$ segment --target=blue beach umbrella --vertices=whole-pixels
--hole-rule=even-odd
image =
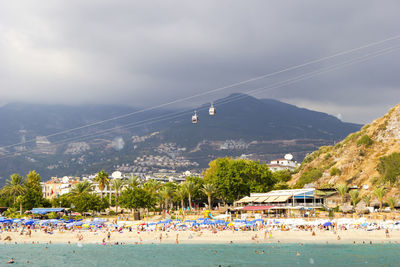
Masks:
[[[322,225],[326,227],[327,227],[333,224],[330,222],[326,222]]]

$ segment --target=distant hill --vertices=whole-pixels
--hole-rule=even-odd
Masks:
[[[46,179],[53,175],[77,175],[94,172],[104,168],[109,171],[126,166],[125,170],[132,170],[138,157],[153,155],[164,156],[173,161],[182,160],[193,162],[187,165],[149,167],[144,170],[176,168],[180,170],[193,168],[198,169],[206,167],[209,161],[216,157],[245,155],[249,158],[264,161],[279,157],[288,152],[292,152],[299,161],[308,153],[323,145],[330,144],[361,128],[359,124],[345,123],[330,115],[301,108],[271,99],[258,99],[244,94],[233,94],[226,98],[220,99],[214,102],[217,112],[216,116],[208,116],[209,103],[198,108],[199,124],[191,124],[191,113],[181,109],[159,110],[137,114],[79,130],[45,138],[45,136],[105,120],[122,115],[137,112],[137,108],[104,105],[74,106],[20,104],[9,104],[0,108],[0,147],[26,141],[22,145],[0,149],[0,183],[13,172],[24,173],[34,168]],[[102,134],[98,132],[114,128]]]
[[[351,186],[356,186],[364,191],[370,191],[377,186],[386,186],[390,194],[393,194],[399,182],[400,167],[400,156],[392,153],[400,153],[400,104],[393,108],[384,116],[365,126],[359,131],[351,134],[334,146],[325,146],[310,154],[305,158],[298,173],[293,178],[291,182],[292,185],[302,186],[307,183],[311,183],[315,186],[322,187],[332,187],[339,183],[345,183]],[[392,176],[392,183],[385,182],[384,178]],[[381,169],[379,166],[382,160],[386,163],[385,167]]]
[[[199,124],[194,126],[189,123],[190,117],[175,121],[174,125],[165,129],[163,133],[167,139],[176,139],[187,144],[200,142],[202,140],[220,140],[233,139],[256,140],[277,140],[300,139],[309,139],[340,140],[352,132],[359,130],[361,126],[357,124],[343,122],[335,117],[325,113],[317,112],[301,108],[272,99],[257,99],[248,95],[238,94],[234,94],[226,98],[216,101],[214,105],[217,111],[217,116],[208,116],[208,105],[202,107],[199,113]]]

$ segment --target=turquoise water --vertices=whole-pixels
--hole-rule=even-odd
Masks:
[[[306,244],[301,246],[297,244],[239,244],[223,245],[219,244],[177,245],[168,244],[154,245],[128,245],[118,246],[84,245],[80,247],[76,245],[61,245],[57,244],[47,245],[23,245],[5,244],[0,246],[0,266],[4,266],[5,261],[13,257],[16,261],[14,266],[132,266],[246,266],[400,266],[400,245],[391,244],[373,245],[368,244],[362,245],[328,245]],[[255,250],[260,251],[264,250],[265,254],[256,254]],[[25,264],[29,260],[29,265]]]

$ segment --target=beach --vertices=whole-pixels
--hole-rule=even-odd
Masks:
[[[237,231],[225,230],[214,233],[208,230],[196,231],[135,231],[129,232],[128,230],[118,231],[110,231],[110,239],[106,238],[109,231],[102,230],[90,231],[86,230],[64,231],[54,230],[52,234],[46,233],[40,230],[33,230],[31,236],[21,235],[20,232],[9,232],[3,231],[0,235],[1,238],[0,243],[25,244],[42,244],[57,243],[66,244],[70,243],[74,244],[78,243],[87,244],[102,244],[104,239],[106,244],[176,244],[178,234],[178,244],[200,244],[204,243],[215,244],[222,244],[239,243],[243,244],[278,243],[298,243],[333,244],[370,243],[400,243],[400,230],[391,230],[387,238],[384,230],[367,231],[363,229],[352,229],[342,231],[337,229],[336,233],[326,230],[315,230],[315,235],[310,231],[301,231],[291,230],[287,231],[275,230],[271,231],[272,235],[266,234],[265,230],[251,231]],[[10,241],[4,240],[8,235],[11,239]],[[79,236],[84,237],[80,240]]]

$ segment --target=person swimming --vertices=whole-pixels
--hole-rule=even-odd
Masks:
[[[15,262],[14,258],[12,258],[5,263],[10,264],[16,263]]]

